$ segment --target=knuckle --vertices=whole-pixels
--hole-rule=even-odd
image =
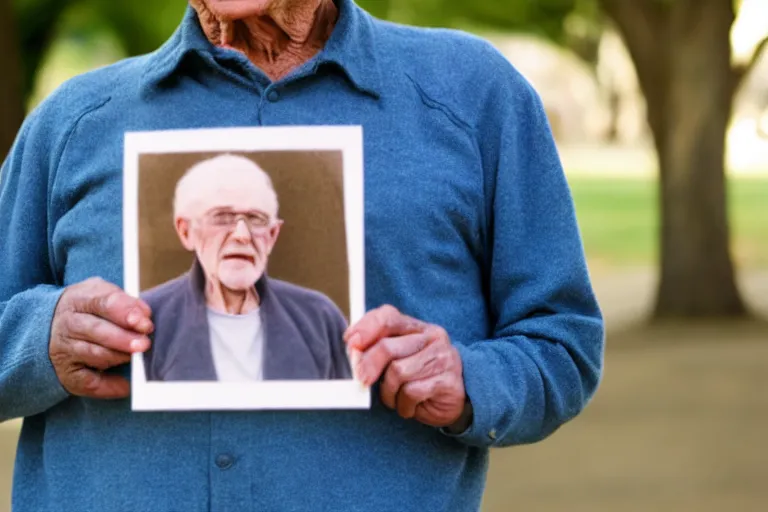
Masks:
[[[71,286],[71,288],[77,296],[81,296],[85,299],[91,297],[103,288],[104,282],[100,277],[92,277],[81,282]]]
[[[87,293],[83,299],[82,304],[80,311],[85,312],[93,313],[101,311],[103,302],[103,296],[99,294],[95,293],[92,290]]]
[[[406,373],[406,369],[404,365],[401,361],[396,361],[392,363],[391,362],[389,371],[391,372],[393,378],[394,378],[398,381],[402,381]]]
[[[82,303],[84,308],[89,312],[102,312],[107,310],[117,298],[117,292],[112,285],[102,279],[97,277],[85,282],[87,284],[82,294]]]
[[[89,333],[89,338],[93,343],[101,344],[109,340],[110,336],[110,330],[106,322],[97,320],[93,324],[90,329]]]
[[[449,358],[446,353],[441,351],[434,354],[433,358],[431,360],[432,365],[435,373],[440,373],[444,372],[447,368],[449,364]]]
[[[81,374],[80,384],[79,388],[85,393],[90,395],[96,393],[99,389],[101,381],[100,377],[97,373],[88,371],[88,372],[83,371]]]
[[[394,315],[399,314],[399,310],[393,306],[389,304],[384,304],[386,305],[382,305],[379,309],[380,313],[385,316],[390,316]]]
[[[64,335],[68,337],[74,334],[83,334],[86,329],[84,317],[82,315],[70,312],[63,317],[62,321],[64,328]]]
[[[410,400],[415,401],[421,397],[423,387],[417,383],[413,383],[403,387],[403,394]]]
[[[90,354],[88,347],[89,344],[84,341],[75,340],[77,341],[72,342],[69,348],[69,352],[74,360],[81,362],[85,362]]]
[[[84,349],[85,353],[89,359],[91,365],[96,366],[103,360],[105,356],[103,348],[97,345],[90,343],[86,343]]]
[[[105,312],[113,310],[120,300],[120,292],[111,290],[101,295],[101,310]]]
[[[380,307],[378,317],[383,327],[387,328],[391,328],[395,324],[396,320],[400,313],[396,308],[390,305],[385,305]]]
[[[104,280],[100,277],[96,276],[89,278],[85,280],[82,284],[88,288],[95,288],[99,287],[104,284]]]
[[[429,334],[431,339],[438,342],[449,342],[449,337],[446,330],[442,327],[437,325],[431,325],[429,328]]]
[[[406,384],[403,386],[401,392],[404,397],[409,401],[414,402],[421,402],[424,398],[424,384],[417,381]]]
[[[380,343],[381,351],[388,361],[392,359],[396,356],[396,351],[395,340],[392,338],[386,338]]]

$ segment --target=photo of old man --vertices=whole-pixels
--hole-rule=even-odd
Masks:
[[[191,267],[181,275],[142,292],[140,297],[150,306],[155,327],[151,337],[152,346],[143,356],[147,381],[212,381],[249,382],[271,380],[324,380],[353,378],[342,338],[347,322],[338,307],[323,293],[268,276],[268,263],[284,223],[278,215],[279,200],[269,175],[251,159],[234,154],[221,154],[193,164],[176,183],[173,199],[173,223],[180,245],[194,257]]]

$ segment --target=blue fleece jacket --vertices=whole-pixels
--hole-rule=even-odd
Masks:
[[[598,386],[603,362],[603,321],[590,284],[570,194],[539,96],[511,64],[483,40],[455,31],[405,27],[373,19],[350,0],[337,0],[341,16],[324,51],[288,77],[273,84],[241,55],[209,45],[191,9],[170,41],[152,54],[126,60],[69,80],[28,116],[0,173],[0,420],[25,417],[15,469],[13,511],[132,511],[470,511],[480,507],[490,448],[535,442],[546,437],[583,410]],[[52,314],[63,287],[96,275],[122,285],[121,176],[124,131],[226,126],[316,125],[361,124],[364,130],[366,267],[367,308],[389,303],[408,314],[445,327],[462,356],[466,389],[475,409],[473,425],[457,437],[398,416],[375,399],[371,411],[131,413],[129,400],[101,401],[68,396],[58,381],[47,354]]]

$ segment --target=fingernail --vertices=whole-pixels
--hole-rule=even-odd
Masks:
[[[361,337],[359,333],[355,332],[350,338],[348,341],[349,345],[353,347],[354,348],[359,349],[360,347]]]
[[[367,371],[367,370],[364,364],[358,364],[356,368],[356,372],[358,379],[364,386],[369,387],[371,384],[371,378]]]
[[[138,323],[140,319],[140,315],[138,311],[134,310],[132,310],[129,314],[127,318],[127,320],[129,324],[134,326]]]
[[[144,340],[138,339],[136,339],[131,342],[130,347],[131,351],[134,352],[142,352],[145,350],[146,344]]]
[[[346,343],[347,342],[352,331],[352,328],[350,327],[346,329],[343,334],[343,339]]]
[[[347,352],[350,362],[350,363],[355,369],[358,366],[361,356],[360,352],[355,349],[351,347],[348,347],[348,351]]]

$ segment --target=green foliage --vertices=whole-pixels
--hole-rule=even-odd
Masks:
[[[564,20],[574,9],[576,0],[521,0],[509,2],[494,0],[475,0],[456,4],[462,7],[460,14],[463,18],[484,24],[493,28],[517,31],[530,31],[557,41],[561,39],[563,32]]]
[[[105,0],[80,0],[90,5],[98,17],[115,32],[118,38],[123,44],[127,54],[132,55],[144,54],[154,50],[168,38],[181,21],[186,4],[185,0],[137,0],[127,1]]]
[[[562,44],[570,49],[583,60],[593,66],[597,66],[599,45],[606,25],[606,20],[600,7],[595,0],[576,0],[574,7],[564,20]]]
[[[375,16],[413,25],[458,28],[481,31],[486,30],[524,32],[542,37],[569,48],[587,62],[594,63],[597,59],[597,49],[604,25],[602,14],[596,0],[382,0],[357,0],[358,4]]]
[[[575,9],[580,0],[387,0],[358,0],[358,4],[376,16],[414,25],[429,26],[461,27],[470,25],[499,30],[508,30],[532,32],[557,41],[562,40],[564,21]]]
[[[14,0],[13,4],[16,14],[17,28],[16,32],[20,39],[22,70],[22,80],[24,91],[28,94],[33,89],[36,75],[42,60],[51,43],[56,36],[58,23],[63,13],[71,5],[71,0]]]
[[[357,0],[357,3],[375,17],[382,19],[389,19],[390,15],[392,0]]]
[[[186,4],[186,0],[13,0],[22,51],[23,73],[25,95],[27,99],[34,89],[36,76],[42,61],[53,40],[58,37],[92,41],[107,34],[117,38],[128,56],[152,51],[168,38],[180,21]]]

